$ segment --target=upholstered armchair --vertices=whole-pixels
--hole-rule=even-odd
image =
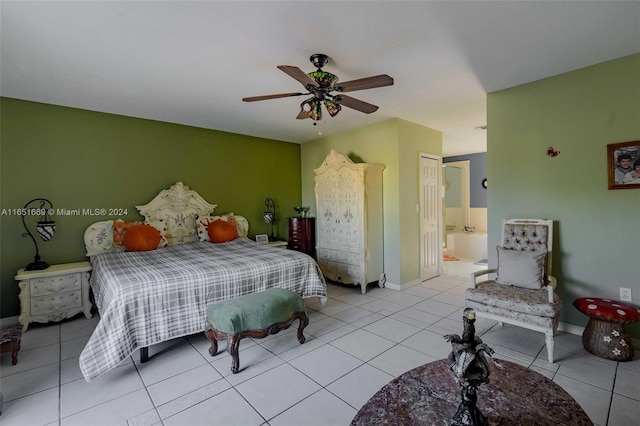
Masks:
[[[560,300],[555,290],[557,283],[551,272],[553,224],[551,220],[527,219],[510,219],[502,221],[502,235],[501,244],[497,247],[498,255],[498,268],[471,273],[472,288],[466,289],[465,300],[466,306],[475,310],[477,316],[497,321],[501,324],[506,323],[545,333],[548,361],[553,364],[554,333],[558,326],[560,307]],[[496,274],[494,279],[479,282],[478,278],[490,274]]]

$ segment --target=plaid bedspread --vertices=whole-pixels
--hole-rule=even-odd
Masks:
[[[178,245],[147,252],[121,252],[100,254],[92,258],[91,285],[101,319],[80,356],[79,363],[85,379],[89,382],[118,365],[137,349],[182,336],[203,332],[205,326],[207,306],[214,302],[264,290],[273,287],[289,289],[305,297],[319,296],[323,304],[326,299],[326,284],[318,266],[312,258],[299,252],[260,245],[246,238],[238,238],[228,243],[218,244],[197,242]]]

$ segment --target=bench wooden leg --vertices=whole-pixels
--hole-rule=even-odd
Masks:
[[[235,375],[239,370],[239,344],[241,339],[240,335],[232,335],[228,337],[227,347],[227,351],[232,358],[232,363],[231,370]]]
[[[214,329],[211,324],[207,323],[205,331],[205,335],[211,343],[209,350],[209,355],[213,356],[217,355],[218,349],[218,344],[217,340],[220,340],[228,338],[226,334]]]
[[[300,344],[303,344],[306,340],[305,336],[303,335],[303,331],[305,327],[309,324],[309,319],[306,313],[307,312],[301,312],[299,315],[299,324],[297,336]]]

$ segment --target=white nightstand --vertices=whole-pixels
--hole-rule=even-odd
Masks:
[[[91,318],[91,304],[89,300],[89,273],[92,268],[90,263],[85,261],[65,264],[53,265],[46,269],[35,271],[27,271],[20,269],[14,279],[19,280],[21,311],[19,320],[23,327],[24,333],[27,329],[30,322],[42,322],[59,321],[82,312],[86,318]]]

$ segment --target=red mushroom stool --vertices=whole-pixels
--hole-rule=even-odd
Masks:
[[[572,303],[581,312],[589,316],[589,321],[582,335],[583,346],[590,353],[603,358],[618,361],[628,361],[634,358],[634,350],[631,340],[624,332],[623,324],[640,322],[640,309],[633,305],[615,300],[596,298],[579,298]]]

